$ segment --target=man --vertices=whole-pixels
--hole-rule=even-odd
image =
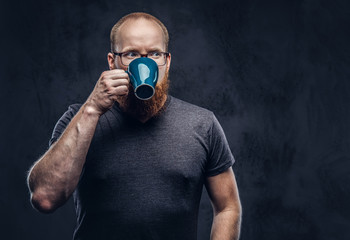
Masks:
[[[211,239],[222,240],[239,238],[241,207],[234,175],[231,167],[234,160],[221,127],[211,112],[169,96],[167,92],[169,83],[168,76],[171,60],[171,54],[167,52],[169,39],[167,29],[158,19],[146,13],[133,13],[123,17],[111,30],[111,51],[107,57],[110,70],[102,73],[93,91],[83,105],[72,105],[57,123],[51,140],[49,150],[36,162],[30,171],[28,181],[33,206],[41,212],[52,212],[66,202],[73,193],[77,216],[77,224],[73,239],[161,239],[192,240],[196,239],[198,210],[203,184],[207,189],[214,211]],[[154,58],[158,58],[159,77],[155,95],[149,100],[143,101],[136,98],[131,87],[126,69],[131,60],[140,57]]]

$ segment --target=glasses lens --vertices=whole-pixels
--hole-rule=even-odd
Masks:
[[[141,54],[137,52],[127,52],[122,54],[121,55],[121,60],[122,64],[128,66],[133,60],[141,57]],[[158,64],[156,65],[164,65],[166,62],[166,53],[158,52],[152,52],[147,54],[147,57],[153,60]]]
[[[164,65],[165,63],[166,57],[165,53],[159,52],[150,52],[152,53],[148,53],[147,57],[152,59],[153,60],[159,65]]]
[[[131,62],[132,61],[137,58],[139,58],[142,56],[139,53],[135,52],[126,52],[121,55],[122,64],[126,65],[126,66],[130,64]]]

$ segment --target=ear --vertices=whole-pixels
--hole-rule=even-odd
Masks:
[[[115,55],[113,53],[110,52],[107,54],[107,58],[110,71],[111,70],[116,69],[115,62]]]
[[[171,59],[171,54],[170,52],[167,58],[167,62],[166,65],[167,67],[167,71],[171,70],[170,69]]]

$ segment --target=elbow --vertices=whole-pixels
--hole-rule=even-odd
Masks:
[[[39,194],[33,193],[31,194],[31,198],[30,200],[33,207],[34,208],[40,212],[43,213],[47,214],[52,213],[58,208],[57,204],[56,204],[51,200],[47,197]]]
[[[242,206],[240,201],[238,197],[237,200],[231,202],[219,207],[214,205],[213,207],[214,213],[214,215],[217,215],[221,213],[229,212],[237,216],[241,216],[242,214]]]

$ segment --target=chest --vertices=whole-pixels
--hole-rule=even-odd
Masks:
[[[112,125],[98,128],[88,154],[85,166],[85,170],[89,175],[89,177],[103,181],[112,181],[127,184],[127,181],[145,181],[152,182],[156,181],[165,183],[170,181],[190,185],[200,184],[203,180],[203,176],[208,153],[206,136],[200,128],[184,124],[157,124],[146,126],[124,124],[120,126]]]

